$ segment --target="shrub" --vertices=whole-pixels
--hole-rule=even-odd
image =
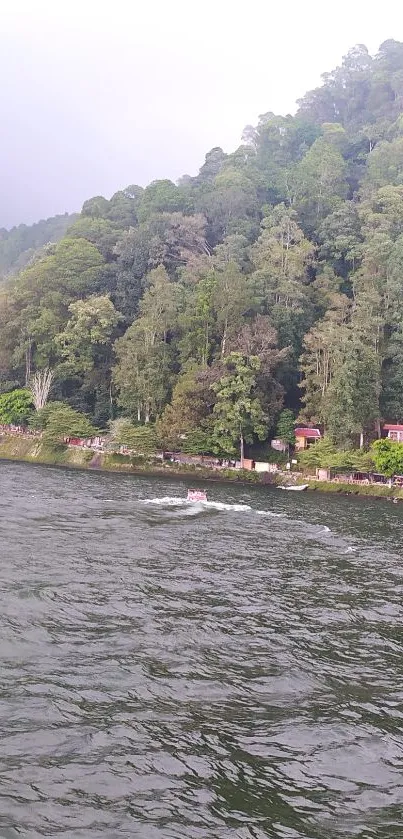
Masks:
[[[32,395],[27,389],[16,389],[0,395],[0,423],[5,424],[25,424],[33,409]]]

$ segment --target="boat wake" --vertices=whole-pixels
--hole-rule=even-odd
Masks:
[[[267,510],[254,509],[250,505],[237,503],[232,504],[228,503],[211,501],[200,501],[196,502],[190,501],[184,498],[166,496],[160,498],[144,499],[143,504],[177,508],[184,508],[188,514],[193,510],[197,512],[212,510],[220,511],[241,512],[250,512],[260,516],[279,518],[288,518],[284,513]]]
[[[298,530],[298,538],[319,541],[324,545],[325,543],[340,547],[346,553],[355,552],[356,548],[346,545],[345,540],[337,536],[328,525],[316,522],[310,522],[303,519],[290,518],[286,513],[269,510],[256,509],[245,503],[229,503],[214,501],[191,501],[184,497],[170,496],[165,496],[147,499],[141,499],[141,503],[153,507],[171,509],[173,514],[181,518],[196,517],[204,514],[217,512],[234,513],[249,513],[263,518],[280,519],[286,520],[289,526]]]
[[[168,507],[176,507],[193,508],[201,510],[209,510],[245,512],[252,512],[252,507],[245,504],[230,504],[221,502],[205,501],[189,501],[183,498],[166,496],[161,498],[145,499],[143,503],[151,505],[156,505]]]

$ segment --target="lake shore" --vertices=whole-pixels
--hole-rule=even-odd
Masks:
[[[194,480],[194,482],[227,483],[234,483],[250,485],[280,485],[283,476],[272,473],[263,475],[245,470],[226,469],[214,470],[209,467],[188,465],[157,460],[147,460],[143,458],[111,453],[73,446],[52,447],[35,438],[1,435],[0,440],[0,460],[11,461],[75,469],[132,475],[139,475]]]
[[[289,476],[282,473],[259,473],[242,470],[228,469],[214,471],[210,467],[192,466],[185,464],[145,460],[139,457],[132,458],[125,455],[94,451],[90,449],[68,446],[52,447],[35,438],[1,435],[0,440],[0,460],[21,462],[42,465],[132,475],[139,475],[194,480],[195,482],[222,483],[232,483],[261,486],[282,486],[289,480]],[[317,481],[308,476],[298,482],[307,484],[308,491],[315,492],[388,499],[403,501],[403,489],[376,484],[365,485],[344,483],[333,481]]]

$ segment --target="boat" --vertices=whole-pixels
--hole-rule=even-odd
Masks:
[[[282,486],[278,487],[283,490],[294,491],[304,491],[308,489],[308,485],[304,484],[300,485],[296,485]]]
[[[187,497],[187,501],[194,502],[205,502],[207,501],[207,497],[206,492],[201,490],[189,489],[188,492]]]

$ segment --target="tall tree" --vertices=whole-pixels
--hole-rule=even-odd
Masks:
[[[114,379],[119,391],[119,402],[130,416],[137,416],[138,421],[149,422],[151,418],[157,416],[167,398],[170,389],[171,371],[171,349],[169,341],[169,331],[176,317],[177,305],[177,287],[171,283],[165,269],[161,267],[150,273],[147,281],[148,287],[140,306],[140,316],[115,344],[117,363],[114,369]]]
[[[241,469],[244,464],[244,447],[245,441],[251,443],[255,434],[262,441],[267,435],[267,420],[260,401],[256,394],[256,377],[260,367],[260,362],[257,356],[247,357],[238,352],[233,352],[224,361],[225,373],[219,381],[213,387],[216,393],[216,402],[213,410],[214,424],[213,436],[218,450],[231,454],[236,454],[236,444],[239,443]]]

